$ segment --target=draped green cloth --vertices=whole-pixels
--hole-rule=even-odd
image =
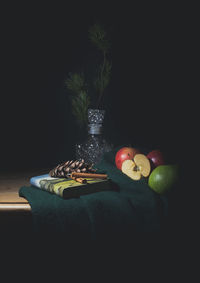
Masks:
[[[135,181],[129,178],[116,168],[114,160],[117,148],[112,151],[105,154],[101,162],[97,165],[98,171],[107,173],[109,177],[115,185],[115,190],[97,192],[81,196],[77,198],[63,199],[60,197],[32,186],[25,187],[21,187],[19,191],[19,195],[27,199],[32,209],[33,227],[35,232],[59,233],[66,234],[69,241],[99,241],[108,240],[114,238],[123,241],[127,240],[127,235],[131,238],[136,232],[158,232],[163,230],[168,213],[168,200],[167,196],[160,196],[150,189],[145,179]]]

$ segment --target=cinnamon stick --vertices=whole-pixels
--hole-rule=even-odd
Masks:
[[[94,178],[105,179],[109,176],[107,174],[103,174],[89,173],[83,173],[73,172],[71,175],[71,177],[75,177],[78,178],[78,177],[82,178],[80,177],[85,178]]]
[[[74,176],[70,176],[71,178],[77,182],[85,184],[86,182],[87,184],[87,180],[83,178],[79,178]]]

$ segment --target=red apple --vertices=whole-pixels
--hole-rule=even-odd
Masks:
[[[121,170],[122,164],[125,160],[129,160],[133,159],[136,154],[139,153],[140,153],[138,149],[131,147],[124,147],[122,148],[116,153],[115,160],[116,167],[120,170]]]
[[[161,151],[157,149],[155,150],[154,150],[148,153],[147,157],[151,162],[154,168],[165,164],[164,157]]]

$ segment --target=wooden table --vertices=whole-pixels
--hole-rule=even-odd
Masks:
[[[17,172],[12,172],[0,173],[0,230],[8,231],[12,231],[21,230],[25,228],[26,232],[29,228],[30,230],[32,217],[31,210],[31,206],[25,198],[19,196],[18,192],[21,186],[28,186],[30,185],[29,181],[31,177],[44,174],[50,171],[47,169],[36,169],[38,170],[33,170]]]
[[[19,211],[25,211],[30,212],[31,208],[28,202],[25,198],[19,197],[18,192],[20,187],[24,185],[29,185],[30,171],[29,174],[20,172],[18,173],[8,173],[0,174],[0,212]]]

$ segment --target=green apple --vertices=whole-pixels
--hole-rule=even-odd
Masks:
[[[148,182],[149,187],[157,193],[160,194],[164,194],[169,191],[176,181],[178,177],[178,166],[176,165],[160,165],[153,170],[149,177]]]

